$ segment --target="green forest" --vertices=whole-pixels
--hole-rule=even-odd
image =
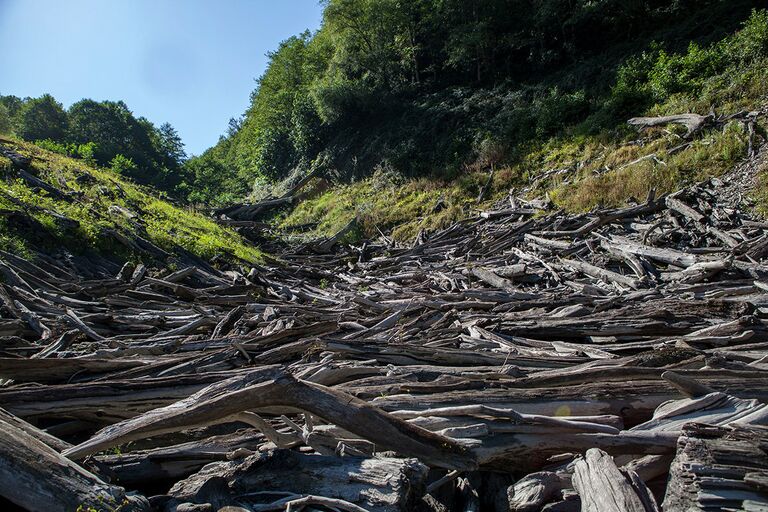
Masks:
[[[242,118],[231,121],[229,131],[215,147],[188,162],[185,182],[189,201],[211,202],[247,195],[254,184],[280,179],[296,168],[309,169],[318,158],[338,171],[344,181],[361,178],[384,164],[405,175],[455,179],[472,163],[489,155],[503,163],[516,162],[535,146],[564,133],[591,135],[616,129],[623,121],[676,94],[697,94],[707,79],[766,56],[765,14],[756,14],[743,35],[726,37],[741,28],[758,2],[734,1],[647,1],[485,0],[471,3],[458,0],[331,0],[325,3],[322,27],[315,33],[306,32],[286,40],[270,56],[270,63],[251,96],[251,105]]]
[[[689,109],[708,101],[707,109],[729,105],[720,85],[730,77],[740,86],[730,94],[745,101],[761,94],[760,73],[768,53],[768,16],[754,1],[545,0],[485,0],[474,2],[455,0],[324,0],[321,29],[290,37],[269,54],[269,64],[252,93],[246,113],[232,120],[217,144],[200,155],[187,158],[181,138],[168,122],[158,127],[132,112],[124,102],[82,100],[66,109],[48,94],[38,98],[0,97],[0,132],[11,133],[46,149],[110,168],[141,184],[150,185],[178,201],[199,207],[214,207],[265,195],[276,182],[322,165],[341,183],[356,182],[382,168],[405,178],[424,178],[444,184],[476,181],[471,172],[492,165],[506,168],[510,184],[530,171],[526,164],[534,154],[563,140],[622,140],[626,119],[670,102]],[[707,90],[717,90],[720,97],[707,97]]]

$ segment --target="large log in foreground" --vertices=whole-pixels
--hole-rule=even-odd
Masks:
[[[438,435],[393,417],[361,400],[319,385],[301,382],[290,376],[279,374],[270,380],[253,383],[253,376],[238,378],[208,387],[185,400],[106,428],[84,443],[64,451],[64,455],[76,459],[129,441],[194,427],[218,423],[246,410],[282,405],[295,407],[312,413],[364,438],[376,443],[383,448],[406,453],[432,465],[452,469],[475,469],[476,463],[467,450],[452,439]]]
[[[259,504],[268,501],[261,510],[267,510],[270,505],[276,510],[285,510],[288,503],[309,496],[322,496],[330,499],[325,502],[319,500],[314,504],[336,506],[342,510],[351,505],[355,511],[364,510],[371,512],[395,512],[413,509],[424,491],[428,468],[416,460],[386,458],[366,459],[355,457],[336,457],[303,455],[287,450],[276,450],[249,456],[245,459],[211,464],[198,473],[177,483],[169,492],[170,500],[165,503],[164,511],[177,512],[182,504],[210,504],[217,510],[225,506],[236,504],[259,510]]]
[[[56,510],[71,511],[100,507],[109,507],[127,512],[149,510],[149,505],[143,497],[127,495],[122,488],[107,484],[96,476],[63,457],[52,448],[24,431],[5,421],[0,418],[0,495],[13,502],[33,512],[47,512]]]

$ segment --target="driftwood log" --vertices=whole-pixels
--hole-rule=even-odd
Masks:
[[[681,124],[687,128],[687,137],[699,131],[715,119],[713,115],[702,116],[697,114],[688,113],[674,115],[654,117],[638,117],[628,120],[629,125],[640,129],[658,126],[663,126],[669,124]]]
[[[18,427],[0,418],[0,495],[16,504],[34,512],[57,510],[77,510],[79,506],[84,508],[105,506],[127,511],[149,510],[149,504],[143,497],[127,495],[123,488],[107,484],[96,476],[63,457],[50,446]]]

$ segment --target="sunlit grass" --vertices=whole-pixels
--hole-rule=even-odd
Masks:
[[[21,154],[33,157],[34,172],[38,177],[69,195],[71,200],[52,196],[44,191],[31,189],[23,180],[15,177],[10,163],[0,159],[0,168],[4,176],[3,191],[22,206],[0,196],[0,208],[11,210],[23,210],[43,227],[44,233],[30,233],[16,232],[6,223],[0,223],[0,248],[23,254],[34,244],[62,245],[73,251],[93,250],[110,253],[120,253],[124,256],[138,258],[113,238],[104,234],[116,229],[130,236],[139,235],[171,253],[178,247],[204,259],[209,259],[217,255],[252,262],[261,261],[261,252],[244,240],[235,232],[219,225],[203,215],[188,211],[158,198],[155,192],[126,180],[109,170],[90,167],[82,162],[14,139],[8,139]],[[62,222],[52,214],[60,215],[77,222],[77,228]]]

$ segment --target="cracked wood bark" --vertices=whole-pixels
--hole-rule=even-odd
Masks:
[[[12,379],[19,382],[29,382],[52,383],[66,381],[75,376],[92,375],[145,366],[147,362],[139,360],[85,359],[72,358],[62,359],[38,359],[0,358],[0,377]]]
[[[461,405],[469,403],[486,405],[499,408],[509,408],[521,413],[555,416],[572,416],[611,415],[623,417],[626,425],[634,425],[647,420],[658,406],[667,401],[679,398],[679,393],[663,382],[638,380],[624,382],[601,382],[553,388],[509,389],[486,389],[482,391],[461,391],[429,394],[424,396],[406,394],[380,397],[372,400],[373,404],[387,411],[410,410],[420,410]],[[735,396],[741,396],[768,401],[768,379],[761,378],[745,380],[736,378],[718,378],[715,382]]]
[[[61,455],[52,448],[21,429],[0,418],[0,496],[32,512],[48,512],[54,510],[76,510],[80,507],[93,507],[112,506],[128,512],[149,511],[149,504],[143,497],[126,495],[124,489],[106,483],[97,477]]]
[[[608,283],[617,283],[635,289],[640,288],[641,284],[639,280],[619,274],[615,272],[605,269],[583,262],[566,259],[561,259],[562,263],[580,271],[590,276],[598,278]]]
[[[103,469],[121,485],[128,486],[150,485],[158,481],[176,480],[187,477],[209,463],[229,460],[229,457],[240,452],[236,450],[247,450],[249,453],[263,441],[263,436],[250,430],[240,430],[234,433],[209,437],[205,439],[192,441],[145,450],[133,450],[128,453],[95,456],[98,466]]]
[[[670,478],[663,504],[664,510],[702,510],[706,509],[761,510],[768,507],[768,459],[764,448],[768,439],[767,429],[752,427],[716,427],[692,423],[685,427],[678,443],[677,453],[671,467]]]
[[[584,458],[575,463],[573,478],[573,485],[580,495],[583,512],[657,512],[658,508],[648,490],[644,485],[639,489],[618,469],[611,456],[598,449],[593,448],[586,451]]]
[[[23,388],[0,389],[0,406],[19,417],[31,420],[42,417],[54,419],[75,419],[93,422],[97,424],[109,423],[132,417],[149,410],[169,404],[196,392],[210,384],[243,373],[243,370],[226,372],[210,372],[198,374],[142,379],[133,379]],[[264,372],[272,371],[275,367],[265,367]]]
[[[213,510],[237,503],[247,506],[247,510],[286,510],[286,503],[310,495],[323,495],[327,500],[317,499],[314,503],[337,507],[343,502],[371,512],[398,512],[404,510],[414,510],[426,484],[427,468],[414,459],[341,457],[306,455],[287,450],[275,450],[249,456],[243,459],[212,464],[173,486],[167,493],[172,498],[162,509],[168,512],[178,510],[178,506],[185,503],[203,504],[211,503]],[[262,503],[276,500],[266,506]]]

